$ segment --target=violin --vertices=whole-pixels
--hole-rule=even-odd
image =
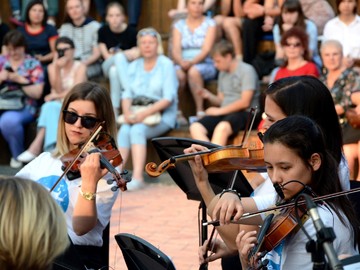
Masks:
[[[212,149],[205,151],[194,153],[175,156],[163,162],[158,166],[153,162],[146,163],[145,169],[148,175],[152,177],[156,177],[164,173],[167,169],[175,167],[176,162],[191,160],[197,155],[201,156],[204,166],[209,173],[226,172],[236,170],[261,170],[265,169],[264,156],[263,148],[259,149],[254,149],[244,148],[240,146],[226,146]]]
[[[91,153],[98,152],[100,153],[100,162],[102,168],[107,168],[110,173],[114,176],[114,180],[108,180],[108,184],[111,184],[115,180],[118,185],[111,188],[114,192],[119,188],[123,191],[127,190],[126,185],[129,180],[128,179],[124,180],[122,176],[128,173],[125,169],[123,173],[119,173],[114,166],[117,166],[121,164],[122,160],[120,153],[117,149],[113,138],[109,135],[105,133],[100,133],[102,126],[103,122],[97,125],[93,133],[86,142],[81,147],[81,149],[75,149],[64,155],[60,159],[63,163],[62,168],[64,172],[58,179],[49,191],[52,192],[63,177],[67,175],[70,180],[80,177],[80,172],[79,168],[81,163],[85,160],[86,155]],[[109,161],[113,160],[113,164]],[[93,148],[89,150],[90,146]]]

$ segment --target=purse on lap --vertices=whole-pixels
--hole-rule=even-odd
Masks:
[[[0,88],[0,110],[20,110],[24,108],[25,104],[25,94],[21,88],[20,87],[13,90],[8,87],[9,86],[4,86]]]
[[[152,104],[156,102],[156,100],[151,99],[147,97],[141,96],[134,99],[133,99],[131,107],[131,111],[135,114],[145,110],[149,107],[153,105]],[[145,124],[151,126],[159,124],[161,121],[161,112],[157,112],[147,117],[143,120],[144,125]],[[121,114],[117,119],[117,123],[119,124],[123,124],[125,123],[125,119],[124,114]]]

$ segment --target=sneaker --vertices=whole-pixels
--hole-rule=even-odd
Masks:
[[[10,165],[11,168],[17,169],[22,167],[23,165],[23,163],[13,158],[11,158]]]
[[[26,150],[17,157],[17,160],[24,163],[28,163],[37,157],[35,156],[37,155],[35,155],[29,151],[27,150]]]
[[[127,188],[128,191],[132,191],[139,190],[145,187],[145,183],[142,181],[132,178],[132,180],[126,184]]]

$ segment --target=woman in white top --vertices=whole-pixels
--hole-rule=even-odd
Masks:
[[[55,46],[56,48],[56,53],[53,62],[48,67],[49,79],[51,87],[51,91],[45,98],[45,103],[42,105],[40,115],[38,121],[38,131],[35,138],[27,150],[18,156],[18,160],[25,163],[29,162],[41,153],[43,149],[47,151],[52,150],[54,147],[56,142],[58,119],[60,114],[61,104],[63,99],[68,92],[75,84],[86,81],[86,66],[79,61],[74,60],[74,51],[75,47],[73,41],[69,38],[65,37],[61,37],[56,40]]]
[[[357,10],[357,0],[338,0],[336,1],[338,12],[338,16],[333,19],[327,22],[324,28],[323,39],[324,40],[334,39],[339,41],[343,47],[344,62],[347,67],[353,66],[356,62],[360,61],[360,16],[356,14]]]

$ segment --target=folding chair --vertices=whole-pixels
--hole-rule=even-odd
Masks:
[[[157,248],[148,242],[141,238],[131,234],[125,233],[120,233],[114,236],[122,252],[124,259],[129,270],[175,270],[175,267],[169,257]]]

